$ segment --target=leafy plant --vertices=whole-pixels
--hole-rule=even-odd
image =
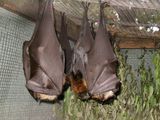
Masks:
[[[145,56],[146,52],[138,59],[141,61],[138,70],[134,70],[127,62],[127,56],[128,52],[127,51],[123,54],[122,55],[121,51],[116,48],[115,51],[119,60],[119,65],[118,69],[117,74],[122,83],[122,89],[121,93],[117,98],[117,99],[112,102],[104,103],[98,103],[92,100],[86,101],[82,101],[80,100],[74,95],[70,89],[65,93],[65,97],[63,105],[63,119],[68,120],[159,120],[160,118],[160,106],[159,102],[160,98],[160,51],[156,51],[153,56],[153,63],[155,67],[156,68],[152,69],[154,67],[146,66],[147,60],[146,62]],[[140,83],[140,86],[138,85],[137,81],[141,82]]]
[[[155,92],[154,93],[156,97],[156,99],[159,103],[160,99],[160,50],[157,50],[153,57],[153,62],[155,69],[154,67],[154,72],[155,86]]]

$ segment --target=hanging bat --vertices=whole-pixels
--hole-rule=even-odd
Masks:
[[[26,86],[29,91],[34,98],[40,100],[48,101],[52,101],[56,99],[62,92],[63,83],[65,78],[64,71],[65,58],[60,45],[57,38],[54,27],[53,6],[52,0],[40,0],[39,11],[39,15],[35,30],[32,37],[30,41],[28,41],[24,42],[23,47],[23,66],[24,72],[26,79]]]
[[[104,20],[104,13],[105,3],[101,3],[100,1],[100,18],[99,27],[96,33],[96,36],[94,44],[92,50],[88,55],[88,63],[86,69],[87,67],[87,82],[89,94],[90,94],[92,98],[104,101],[111,97],[113,97],[115,93],[119,90],[120,81],[118,79],[116,75],[116,66],[117,59],[114,52],[109,39],[108,31],[106,31],[106,28]]]
[[[86,86],[86,88],[83,93],[87,96],[88,95],[93,99],[98,99],[96,100],[104,101],[111,97],[115,96],[114,95],[119,89],[120,82],[116,76],[116,68],[115,64],[117,61],[117,59],[115,55],[108,36],[108,32],[106,30],[104,22],[104,12],[103,10],[105,5],[104,3],[102,4],[101,2],[100,9],[100,22],[99,27],[96,33],[95,41],[94,41],[92,36],[91,31],[89,28],[87,16],[87,6],[84,6],[85,10],[85,13],[82,26],[81,35],[76,45],[74,52],[73,66],[73,70],[74,76],[76,76],[76,73],[81,73],[81,80],[84,81],[82,85],[82,86]],[[84,99],[84,97],[82,98],[81,94],[79,94],[80,99]],[[74,77],[73,81],[77,81],[78,80]],[[75,86],[73,87],[76,87],[76,83]],[[88,98],[90,97],[85,97]]]
[[[86,65],[88,62],[88,54],[91,50],[94,42],[94,40],[92,36],[92,34],[90,30],[90,26],[89,24],[87,15],[88,11],[89,4],[85,4],[83,1],[82,4],[84,8],[84,13],[83,17],[81,30],[79,38],[74,48],[74,51],[72,63],[72,74],[70,78],[71,82],[71,88],[74,92],[77,95],[82,99],[87,99],[91,96],[88,95],[88,92],[86,80]]]

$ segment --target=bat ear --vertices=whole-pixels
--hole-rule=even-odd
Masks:
[[[78,80],[83,78],[83,76],[81,72],[80,71],[79,69],[76,73],[76,77]]]
[[[80,70],[76,71],[74,74],[73,70],[71,73],[72,77],[76,79],[77,80],[84,78],[83,77],[82,72],[81,74]]]

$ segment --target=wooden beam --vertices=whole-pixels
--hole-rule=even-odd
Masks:
[[[138,48],[136,49],[142,48],[151,49],[152,48],[156,48],[156,40],[150,39],[137,39],[133,38],[135,39],[131,38],[133,39],[129,38],[122,38],[124,39],[120,39],[118,42],[118,47],[121,48]]]
[[[38,18],[37,17],[39,1],[37,0],[3,0],[1,1],[0,2],[0,6],[19,15],[20,15],[32,21],[34,21]]]
[[[38,0],[13,0],[15,1],[11,0],[5,0],[2,2],[1,0],[0,5],[0,6],[10,11],[15,13],[28,19],[34,22],[36,21],[38,14],[38,4],[39,4]],[[69,19],[67,19],[68,27],[68,35],[71,40],[76,41],[78,38],[79,34],[80,26],[75,24],[74,22]],[[56,18],[56,29],[59,33],[60,32],[61,20],[61,16],[59,12],[55,10]]]

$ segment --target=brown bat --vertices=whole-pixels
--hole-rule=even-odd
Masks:
[[[91,97],[89,98],[97,99],[101,101],[104,101],[111,97],[113,97],[115,93],[119,90],[120,81],[117,79],[116,74],[116,68],[115,64],[117,61],[117,59],[115,55],[108,36],[108,32],[106,30],[104,22],[104,11],[103,11],[105,4],[101,3],[100,8],[100,22],[99,27],[96,33],[96,37],[94,42],[89,26],[87,16],[87,12],[88,8],[87,6],[83,7],[85,8],[85,13],[83,21],[83,27],[82,25],[81,35],[76,45],[74,52],[73,66],[73,70],[74,76],[76,76],[81,73],[81,80],[86,82],[81,82],[87,84],[82,84],[83,86],[87,86],[83,93],[86,92],[85,95],[89,95]],[[77,79],[73,79],[73,81],[77,81]],[[84,99],[84,95],[83,98],[81,99]],[[82,97],[81,95],[80,98]]]
[[[83,6],[85,10],[84,13],[82,24],[80,35],[74,48],[74,51],[72,63],[72,75],[70,79],[71,79],[71,87],[75,94],[79,96],[82,99],[88,99],[90,96],[89,97],[87,88],[86,79],[86,64],[88,60],[88,53],[90,52],[93,45],[94,40],[90,31],[90,26],[89,24],[87,15],[89,4],[82,3]]]
[[[93,98],[99,99],[103,101],[109,99],[107,98],[113,97],[115,93],[119,90],[120,81],[118,79],[116,75],[116,66],[117,59],[114,52],[109,39],[108,31],[106,31],[106,27],[104,21],[104,11],[105,3],[100,3],[100,20],[99,27],[97,31],[95,41],[92,50],[88,55],[88,63],[86,69],[87,67],[87,79],[85,80],[89,80],[87,82],[89,93],[92,97]]]
[[[39,11],[39,16],[34,33],[31,40],[29,41],[24,42],[23,47],[23,64],[24,72],[26,79],[26,86],[29,91],[30,91],[34,98],[41,100],[50,101],[55,100],[62,92],[63,83],[65,78],[64,69],[64,55],[61,48],[56,35],[54,25],[53,9],[53,5],[52,0],[40,0]]]

